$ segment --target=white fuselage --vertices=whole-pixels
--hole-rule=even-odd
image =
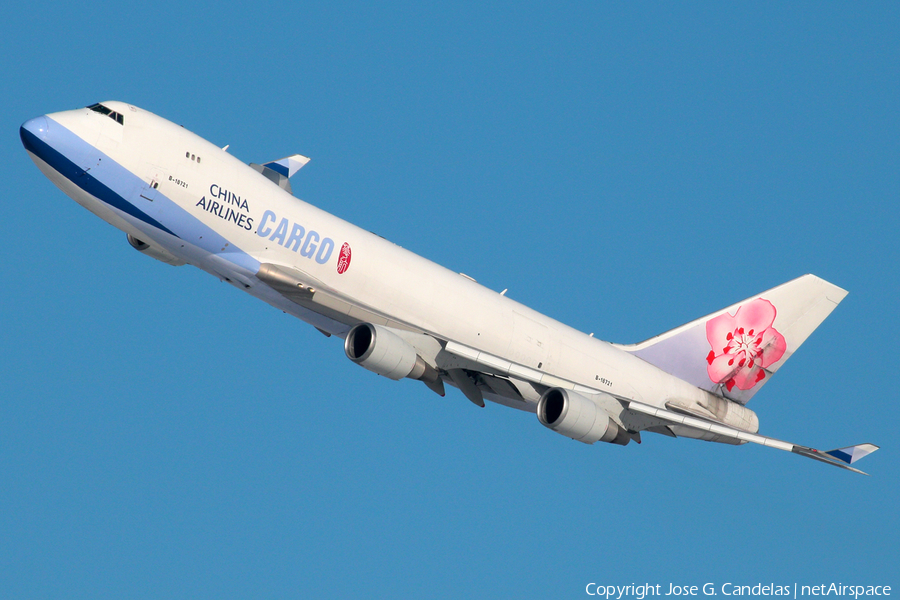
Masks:
[[[182,127],[139,108],[115,101],[103,104],[124,116],[124,123],[85,108],[46,115],[46,131],[36,134],[64,158],[46,159],[29,147],[29,152],[47,176],[75,200],[116,227],[214,275],[329,333],[343,337],[354,322],[353,311],[341,322],[290,301],[256,277],[261,263],[281,265],[302,271],[341,296],[407,328],[540,372],[545,385],[575,384],[582,391],[597,391],[662,407],[671,398],[687,403],[708,402],[710,394],[608,343],[587,335],[298,199],[232,155]],[[116,195],[112,200],[76,184],[79,167]],[[504,404],[533,411],[537,395],[523,394],[525,403],[490,397]],[[350,251],[350,264],[343,273],[337,267],[345,244]],[[60,172],[58,162],[69,160],[77,172]]]

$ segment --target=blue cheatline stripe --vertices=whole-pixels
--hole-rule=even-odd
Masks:
[[[178,237],[175,233],[136,207],[114,191],[102,183],[48,144],[29,131],[20,127],[20,136],[25,147],[70,181],[88,193],[109,205],[173,236]]]
[[[88,152],[93,159],[102,159],[101,163],[92,169],[96,176],[87,173],[73,161],[25,128],[20,128],[20,135],[26,149],[43,160],[73,183],[107,204],[150,226],[189,243],[211,254],[216,254],[226,261],[254,273],[258,270],[260,263],[229,240],[201,221],[163,194],[158,193],[154,202],[154,209],[166,214],[166,226],[130,202],[128,196],[138,191],[145,183],[137,176],[55,121],[50,120],[54,129],[52,133],[53,141],[61,144],[60,148],[72,152],[73,159],[82,151]],[[221,252],[222,247],[227,247],[227,251]]]

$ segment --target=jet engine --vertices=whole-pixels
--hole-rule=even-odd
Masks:
[[[353,361],[369,370],[394,380],[398,380],[407,377],[424,381],[428,384],[434,384],[440,380],[438,372],[421,358],[414,347],[389,328],[369,323],[361,323],[351,328],[346,337],[344,347],[346,355]]]
[[[164,249],[156,246],[152,246],[136,238],[130,234],[127,234],[128,241],[131,246],[140,252],[164,263],[174,266],[182,266],[186,263]]]
[[[630,435],[610,418],[609,414],[589,398],[563,388],[551,388],[542,395],[537,406],[537,415],[540,422],[547,427],[563,435],[590,445],[599,441],[623,445],[627,445],[631,439]]]

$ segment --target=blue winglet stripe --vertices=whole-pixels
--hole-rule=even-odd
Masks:
[[[283,165],[278,162],[270,162],[263,165],[277,172],[285,177],[289,177],[289,170],[287,165]]]
[[[852,457],[850,454],[843,452],[839,450],[832,450],[825,453],[839,460],[848,464],[852,464]]]

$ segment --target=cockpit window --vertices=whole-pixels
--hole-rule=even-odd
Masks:
[[[108,116],[115,121],[120,124],[124,125],[124,119],[123,115],[117,112],[111,110],[100,103],[96,103],[87,107],[89,110]]]
[[[109,115],[112,111],[106,107],[98,103],[93,104],[87,107],[87,108],[95,112],[106,115]]]

